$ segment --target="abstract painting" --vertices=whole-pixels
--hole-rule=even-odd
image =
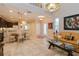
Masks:
[[[67,30],[79,30],[79,14],[78,14],[76,15],[75,15],[64,17],[64,29]]]

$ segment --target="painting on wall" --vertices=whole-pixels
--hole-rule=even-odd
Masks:
[[[79,30],[79,14],[78,14],[76,15],[75,15],[64,17],[64,29],[67,30]]]
[[[48,29],[53,29],[53,23],[48,23]]]

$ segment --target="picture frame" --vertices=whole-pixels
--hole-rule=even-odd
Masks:
[[[51,23],[48,23],[48,29],[53,29],[53,23],[49,22]]]
[[[79,30],[79,14],[74,15],[65,17],[64,18],[64,30]]]

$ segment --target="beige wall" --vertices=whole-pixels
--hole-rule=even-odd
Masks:
[[[45,18],[42,22],[38,21],[30,22],[29,25],[29,31],[32,37],[33,36],[40,35],[44,35],[44,24],[48,24],[48,22],[52,22],[52,20],[46,19]],[[47,28],[47,29],[48,34],[52,35],[50,34],[54,31],[53,30],[52,28],[51,30]],[[47,25],[47,27],[48,27],[48,26]]]
[[[36,23],[35,22],[31,22],[30,24],[29,22],[29,31],[31,36],[35,36],[36,34]]]

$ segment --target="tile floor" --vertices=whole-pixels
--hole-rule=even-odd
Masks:
[[[33,38],[35,39],[25,40],[24,42],[20,42],[19,44],[19,42],[9,43],[5,44],[3,48],[4,48],[4,53],[3,51],[4,55],[5,56],[65,56],[68,54],[66,52],[61,50],[62,49],[55,48],[57,47],[50,49],[48,49],[48,44],[45,38],[43,39]],[[79,54],[74,53],[74,55],[79,55]]]

